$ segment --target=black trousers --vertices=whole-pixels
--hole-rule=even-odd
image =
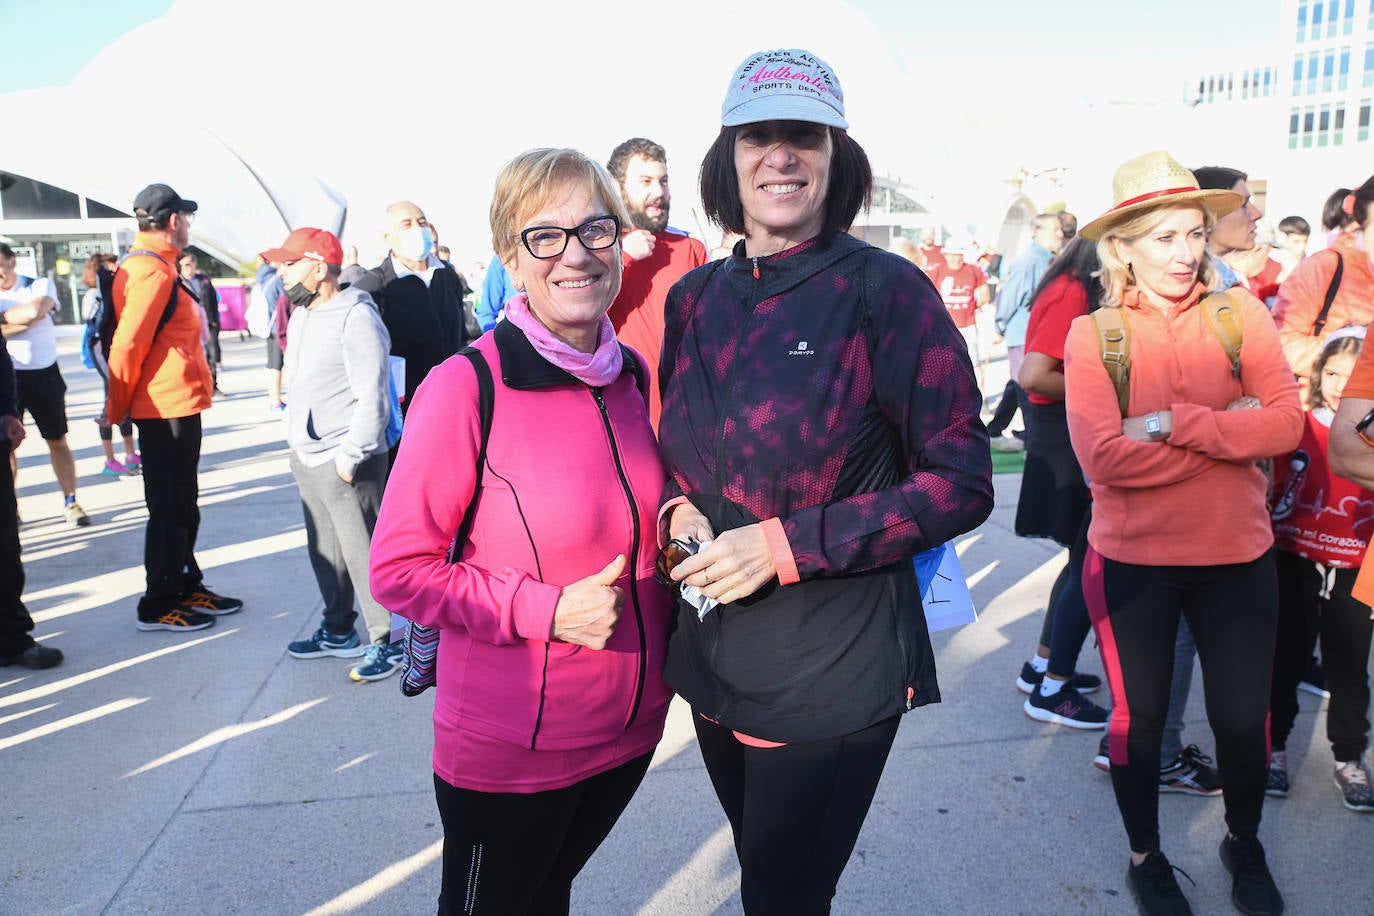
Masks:
[[[13,477],[9,472],[9,459],[12,449],[8,438],[0,432],[0,506],[0,656],[12,656],[23,652],[36,643],[29,634],[35,624],[22,600],[25,576],[20,556],[19,523]]]
[[[1144,853],[1159,850],[1158,807],[1159,750],[1171,691],[1176,636],[1181,615],[1192,632],[1202,670],[1208,720],[1214,734],[1228,827],[1238,837],[1256,836],[1260,822],[1267,773],[1269,692],[1278,611],[1274,551],[1270,550],[1252,562],[1209,566],[1146,566],[1116,562],[1089,548],[1083,572],[1084,592],[1111,689],[1113,706],[1109,724],[1111,772],[1116,798],[1133,852]]]
[[[1367,668],[1374,625],[1368,607],[1350,596],[1358,570],[1325,567],[1286,551],[1278,551],[1279,612],[1271,700],[1270,736],[1273,748],[1284,750],[1299,708],[1295,691],[1310,659],[1311,632],[1320,635],[1325,683],[1330,695],[1326,717],[1327,733],[1336,761],[1358,760],[1368,746],[1370,690]]]
[[[202,426],[200,414],[171,419],[137,419],[143,464],[142,481],[149,515],[145,538],[146,593],[137,605],[140,617],[157,616],[175,606],[181,597],[202,585],[202,573],[195,560],[194,551],[200,520],[198,505],[198,467],[202,438]]]
[[[609,833],[644,778],[653,754],[649,753],[565,788],[527,794],[481,792],[454,787],[436,774],[434,778],[437,803],[444,829],[444,845],[439,916],[482,914],[569,914],[571,883]]]
[[[741,868],[741,894],[744,911],[751,916],[811,916],[829,913],[838,880],[847,864],[873,798],[900,721],[897,715],[853,734],[827,740],[767,748],[744,745],[729,730],[694,713],[698,743],[715,791],[730,823]]]

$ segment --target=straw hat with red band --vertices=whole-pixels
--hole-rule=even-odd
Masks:
[[[334,234],[322,229],[306,227],[292,231],[280,247],[263,251],[260,255],[264,261],[275,262],[288,262],[304,259],[314,260],[337,266],[342,264],[343,256],[341,243]]]
[[[1113,178],[1113,198],[1115,202],[1112,208],[1080,229],[1078,234],[1096,241],[1112,226],[1129,219],[1142,211],[1163,205],[1172,206],[1187,203],[1197,203],[1204,206],[1216,217],[1221,217],[1241,207],[1245,201],[1239,194],[1228,190],[1200,189],[1194,174],[1163,151],[1156,151],[1130,160],[1118,168]]]

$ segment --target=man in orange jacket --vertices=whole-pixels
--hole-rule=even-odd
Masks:
[[[243,602],[208,591],[193,553],[199,522],[197,474],[202,435],[200,413],[210,406],[213,383],[201,344],[200,323],[190,291],[179,282],[175,264],[187,245],[197,206],[164,184],[153,184],[140,191],[133,204],[139,232],[115,276],[112,299],[117,322],[109,352],[109,385],[104,420],[112,423],[131,417],[139,428],[145,498],[149,515],[145,539],[146,592],[138,604],[138,630],[196,631],[213,625],[216,616],[241,610]]]

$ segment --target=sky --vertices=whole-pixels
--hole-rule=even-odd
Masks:
[[[515,151],[533,146],[571,145],[599,158],[627,136],[651,136],[669,150],[674,222],[713,242],[695,206],[693,175],[718,123],[720,91],[731,68],[751,50],[802,45],[830,61],[843,81],[852,130],[882,175],[920,187],[931,210],[973,226],[972,211],[1007,193],[1006,179],[1015,173],[1079,175],[1080,186],[1034,192],[1037,206],[1066,198],[1092,209],[1107,192],[1110,166],[1144,150],[1139,143],[1185,147],[1191,138],[1151,120],[1135,135],[1107,138],[1083,113],[1133,101],[1178,111],[1184,79],[1232,63],[1274,63],[1280,0],[1060,0],[1032,5],[1020,0],[794,0],[764,7],[714,0],[662,5],[623,30],[613,8],[552,0],[521,0],[518,22],[499,4],[453,4],[444,0],[125,0],[95,4],[87,0],[0,0],[0,35],[44,35],[45,41],[7,41],[0,93],[72,85],[80,98],[94,93],[116,98],[145,59],[170,62],[162,81],[171,114],[192,116],[254,167],[305,169],[349,199],[345,241],[376,247],[375,216],[393,199],[416,199],[459,251],[490,249],[485,211],[495,170]],[[259,106],[284,84],[325,89],[332,130],[314,131],[309,106]],[[437,109],[450,117],[405,135],[378,129],[390,116]],[[603,83],[574,82],[589,55],[609,55],[613,66]],[[1066,154],[1092,145],[1094,158],[1078,169]],[[103,161],[78,158],[77,165],[99,170]]]

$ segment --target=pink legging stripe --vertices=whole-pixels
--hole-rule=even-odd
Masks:
[[[1109,742],[1109,758],[1112,764],[1123,766],[1127,763],[1128,747],[1127,738],[1131,717],[1124,686],[1118,646],[1108,613],[1105,596],[1104,565],[1102,556],[1090,545],[1085,556],[1082,578],[1083,591],[1089,614],[1097,639],[1112,699],[1112,708],[1108,726]]]

